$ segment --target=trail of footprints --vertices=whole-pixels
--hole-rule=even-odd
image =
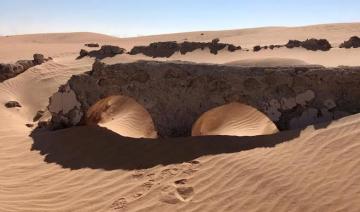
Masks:
[[[186,162],[179,164],[166,166],[161,172],[157,173],[152,173],[151,170],[135,170],[131,177],[135,180],[146,180],[146,182],[139,186],[135,188],[132,193],[124,197],[122,197],[113,202],[110,209],[117,211],[126,210],[127,205],[137,200],[146,195],[151,191],[156,189],[160,190],[159,195],[159,201],[168,204],[177,204],[182,202],[186,202],[191,200],[194,194],[194,188],[188,185],[188,178],[190,178],[192,174],[199,170],[197,169],[200,165],[200,161],[192,160],[194,161]],[[173,181],[170,183],[164,182],[166,181]]]

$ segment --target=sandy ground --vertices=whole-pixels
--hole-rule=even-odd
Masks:
[[[212,32],[197,32],[123,39],[91,33],[49,34],[0,37],[0,62],[9,62],[29,58],[37,52],[52,56],[54,60],[32,68],[14,78],[0,84],[0,211],[360,211],[360,115],[353,115],[334,122],[309,127],[304,130],[281,132],[276,134],[248,137],[204,136],[163,140],[125,138],[117,134],[118,130],[135,129],[144,135],[150,135],[151,124],[139,125],[146,113],[135,107],[133,103],[115,99],[107,102],[107,110],[95,108],[95,116],[104,127],[87,126],[55,131],[34,131],[24,125],[30,123],[38,110],[46,108],[50,96],[73,75],[90,70],[93,60],[89,58],[74,60],[84,43],[93,42],[119,45],[128,49],[135,45],[148,43],[153,41],[184,40],[208,41],[218,36],[222,42],[234,43],[247,48],[260,44],[284,44],[288,39],[326,38],[336,45],[354,35],[360,35],[360,24],[336,24],[294,28],[279,27]],[[345,50],[336,48],[328,52],[311,52],[301,49],[292,50],[284,49],[255,53],[251,52],[221,53],[216,56],[200,51],[185,55],[174,55],[170,60],[186,60],[198,62],[232,63],[243,65],[318,64],[329,66],[348,65],[359,65],[360,49]],[[215,129],[221,129],[217,133],[243,129],[235,119],[217,119]],[[124,55],[105,59],[108,63],[150,59],[143,56]],[[267,120],[255,111],[244,124],[262,121],[268,124]],[[21,102],[22,108],[7,109],[3,106],[9,99]],[[261,130],[259,134],[268,134]],[[205,115],[205,119],[213,118]]]

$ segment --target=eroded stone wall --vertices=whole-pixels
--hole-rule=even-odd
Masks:
[[[83,124],[86,111],[99,100],[112,95],[122,95],[134,98],[139,103],[145,107],[153,118],[155,126],[160,136],[166,137],[190,135],[192,125],[200,115],[212,108],[232,102],[239,102],[248,104],[255,107],[269,116],[281,130],[299,128],[315,123],[333,120],[351,114],[360,112],[360,68],[326,68],[318,66],[294,67],[276,67],[266,68],[227,66],[223,65],[174,62],[139,61],[134,63],[109,65],[99,62],[95,63],[92,69],[89,73],[73,76],[50,100],[49,110],[53,113],[52,126],[56,128]]]

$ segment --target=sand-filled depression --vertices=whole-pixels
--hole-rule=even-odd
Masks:
[[[241,103],[232,103],[209,110],[202,115],[194,124],[192,130],[192,136],[220,135],[243,136],[251,136],[272,134],[278,132],[276,125],[264,114],[252,107]],[[86,125],[98,125],[111,130],[123,136],[135,138],[158,138],[157,133],[151,117],[144,107],[131,98],[122,96],[110,96],[99,101],[89,108],[86,114]]]

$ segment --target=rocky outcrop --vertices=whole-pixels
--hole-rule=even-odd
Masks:
[[[9,101],[7,102],[6,102],[4,106],[8,108],[22,107],[19,102],[15,101]]]
[[[131,55],[143,54],[147,56],[156,58],[157,57],[169,57],[175,53],[176,52],[180,50],[179,46],[176,41],[170,41],[168,42],[160,42],[152,43],[147,46],[136,46],[128,53]],[[184,42],[187,43],[189,42]]]
[[[283,45],[276,45],[260,46],[258,45],[253,47],[253,51],[256,52],[257,52],[263,49],[268,49],[272,50],[276,48],[278,48],[285,47],[290,49],[302,47],[308,50],[317,51],[317,50],[326,51],[330,50],[332,47],[330,43],[325,39],[315,39],[311,38],[313,39],[308,39],[304,41],[294,40],[289,40],[287,44]]]
[[[261,46],[258,45],[253,47],[253,51],[256,52],[260,51],[262,49]]]
[[[306,49],[308,50],[317,51],[317,50],[326,51],[330,50],[332,47],[330,43],[325,39],[308,39],[304,41],[303,41],[301,46]]]
[[[174,53],[179,52],[182,54],[185,54],[189,52],[192,52],[198,49],[205,50],[203,49],[208,48],[212,54],[217,54],[221,50],[227,48],[228,51],[233,52],[242,48],[240,46],[236,46],[231,44],[221,43],[219,39],[213,39],[212,42],[190,42],[186,41],[182,43],[177,43],[176,41],[160,42],[152,43],[147,46],[135,46],[129,53],[130,55],[143,54],[147,56],[155,58],[160,57],[171,57]]]
[[[276,48],[280,48],[284,46],[282,45],[274,45],[264,46],[256,45],[258,46],[254,46],[253,49],[254,52],[257,52],[263,49],[265,50],[267,49],[274,50]]]
[[[80,52],[80,56],[76,59],[80,59],[86,56],[98,58],[96,59],[103,59],[107,57],[112,57],[116,55],[125,53],[126,51],[125,49],[117,46],[109,45],[104,45],[98,50],[88,51],[84,49],[81,49]]]
[[[302,47],[308,50],[317,51],[317,50],[326,51],[330,50],[332,47],[330,43],[325,39],[317,39],[311,38],[313,39],[308,39],[304,41],[293,40],[289,40],[289,42],[285,45],[287,48],[291,48]]]
[[[360,38],[356,36],[351,37],[348,41],[343,41],[345,42],[341,44],[340,47],[341,48],[347,48],[345,49],[354,48],[360,48]]]
[[[87,44],[84,45],[91,48],[95,48],[99,47],[99,44],[98,43],[89,43]]]
[[[288,48],[297,48],[302,46],[302,42],[298,40],[289,40],[287,44],[285,46]]]
[[[100,100],[110,96],[119,95],[131,97],[144,107],[152,117],[159,136],[167,137],[178,136],[187,136],[191,134],[191,127],[203,113],[213,108],[233,102],[240,102],[256,108],[268,116],[277,126],[280,130],[300,128],[311,124],[333,120],[346,115],[360,112],[360,88],[358,84],[360,80],[360,68],[343,67],[339,68],[327,68],[319,66],[284,67],[244,67],[209,64],[201,64],[178,62],[139,61],[134,63],[107,65],[97,61],[90,72],[74,76],[51,97],[48,109],[52,114],[51,127],[58,128],[84,124],[85,115],[88,109]]]
[[[45,111],[40,110],[38,111],[37,112],[33,119],[33,122],[36,122],[40,120],[43,116],[45,112]]]
[[[2,82],[6,80],[14,77],[24,72],[28,69],[37,65],[39,65],[47,61],[53,59],[51,58],[46,58],[41,54],[34,54],[33,57],[35,59],[31,60],[20,60],[13,64],[8,64],[0,63],[0,82]]]

